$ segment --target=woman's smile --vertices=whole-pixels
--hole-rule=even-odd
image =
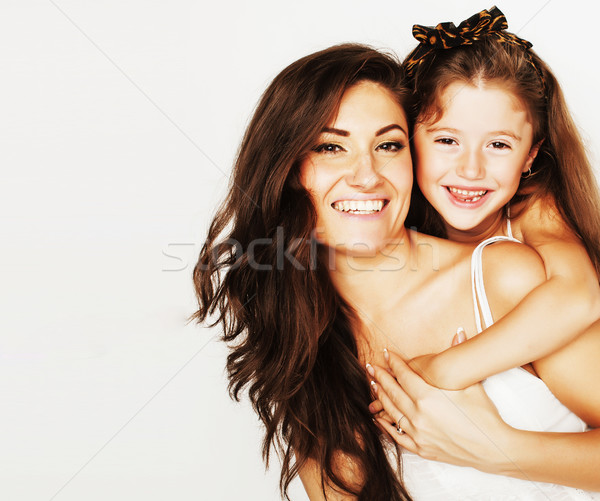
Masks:
[[[301,177],[303,185],[311,195],[317,214],[317,232],[321,242],[339,251],[353,254],[372,253],[382,249],[393,239],[400,239],[404,230],[403,224],[408,210],[412,185],[412,166],[408,138],[408,127],[405,113],[390,91],[373,82],[360,82],[347,90],[342,98],[337,115],[330,125],[323,130],[317,142],[301,165]]]

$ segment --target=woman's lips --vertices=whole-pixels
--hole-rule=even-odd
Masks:
[[[339,200],[330,204],[335,211],[357,215],[368,215],[378,213],[380,213],[390,200],[384,199],[369,199],[365,200],[351,199],[346,200]]]
[[[369,216],[377,216],[385,210],[390,201],[386,198],[372,198],[359,200],[355,198],[349,198],[337,200],[331,204],[332,209],[344,216],[358,216],[362,218]]]

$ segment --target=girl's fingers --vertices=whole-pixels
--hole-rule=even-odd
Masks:
[[[451,347],[453,347],[466,341],[466,334],[465,330],[461,327],[458,327],[457,332],[454,336],[452,340]]]

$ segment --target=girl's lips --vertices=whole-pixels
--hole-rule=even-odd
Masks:
[[[492,192],[493,191],[484,188],[470,187],[444,186],[445,191],[449,199],[453,205],[463,208],[475,209],[483,205]]]

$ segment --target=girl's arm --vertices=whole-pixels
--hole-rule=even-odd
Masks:
[[[399,445],[425,458],[465,466],[470,466],[486,472],[531,480],[555,483],[595,491],[600,489],[600,429],[579,433],[548,433],[517,430],[502,421],[495,408],[479,384],[457,391],[440,390],[428,384],[414,372],[395,353],[389,353],[389,369],[373,366],[370,372],[375,381],[378,400],[369,406],[373,412],[384,410],[394,421],[403,416],[400,422],[405,434],[398,434],[394,424],[378,416],[377,421]],[[593,355],[600,352],[600,323],[567,348],[570,353],[558,353],[534,365],[542,374],[548,371],[560,374],[562,388],[578,389],[572,403],[593,424],[600,425],[600,368]],[[557,389],[551,382],[547,382],[552,390]]]
[[[545,357],[573,340],[600,317],[600,288],[595,270],[581,242],[552,208],[538,200],[520,219],[520,228],[524,241],[536,250],[543,262],[547,279],[528,293],[509,314],[499,319],[481,335],[476,336],[439,354],[420,357],[411,361],[411,367],[433,385],[446,389],[460,389],[482,380],[491,375]],[[519,278],[510,272],[507,277],[501,276],[507,269],[493,254],[494,245],[484,250],[484,268],[485,282],[500,285],[494,289],[505,292],[495,301],[500,304],[511,303],[519,293]]]

